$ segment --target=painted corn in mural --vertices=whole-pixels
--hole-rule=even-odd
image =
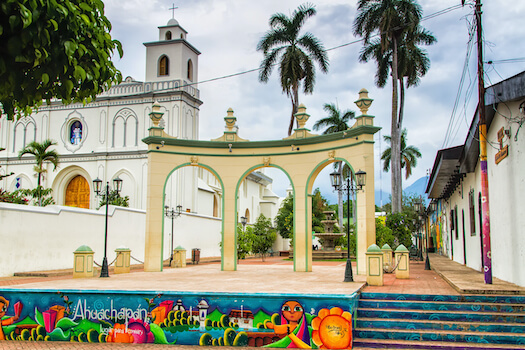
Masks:
[[[338,296],[332,295],[319,297],[307,295],[276,296],[257,294],[214,294],[166,292],[149,295],[135,292],[112,292],[48,291],[0,290],[0,315],[1,321],[0,340],[37,341],[62,341],[171,344],[210,346],[267,346],[283,348],[324,349],[349,349],[352,345],[352,312],[355,308],[356,296]]]

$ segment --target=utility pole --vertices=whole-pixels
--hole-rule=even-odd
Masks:
[[[485,109],[485,97],[484,76],[483,53],[482,26],[481,16],[482,18],[481,4],[481,0],[476,0],[475,10],[476,18],[477,41],[478,59],[478,90],[479,100],[478,104],[479,122],[480,165],[481,167],[481,185],[482,207],[482,218],[483,256],[484,278],[486,284],[492,284],[491,240],[490,232],[489,198],[488,183],[487,160],[487,131]]]

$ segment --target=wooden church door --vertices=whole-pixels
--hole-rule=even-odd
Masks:
[[[69,182],[66,190],[65,201],[65,206],[70,206],[89,209],[90,205],[90,190],[89,185],[86,179],[82,175],[78,175]]]

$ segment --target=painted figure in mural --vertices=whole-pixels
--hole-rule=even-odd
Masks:
[[[0,296],[0,340],[5,340],[5,337],[2,326],[7,326],[12,324],[18,320],[20,316],[22,309],[22,304],[18,301],[14,306],[15,312],[15,316],[10,317],[3,319],[8,309],[9,305],[9,301],[5,299],[6,298]]]
[[[266,327],[274,330],[276,334],[286,334],[291,341],[287,348],[310,348],[310,335],[308,329],[308,323],[306,319],[303,307],[299,302],[291,300],[292,301],[287,301],[282,305],[280,313],[281,319],[280,326],[270,321],[266,321]]]

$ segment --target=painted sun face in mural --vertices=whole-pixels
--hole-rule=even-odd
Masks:
[[[294,301],[288,301],[282,306],[281,310],[283,316],[287,321],[296,323],[297,322],[302,318],[303,314],[304,313],[303,308],[298,302]]]

